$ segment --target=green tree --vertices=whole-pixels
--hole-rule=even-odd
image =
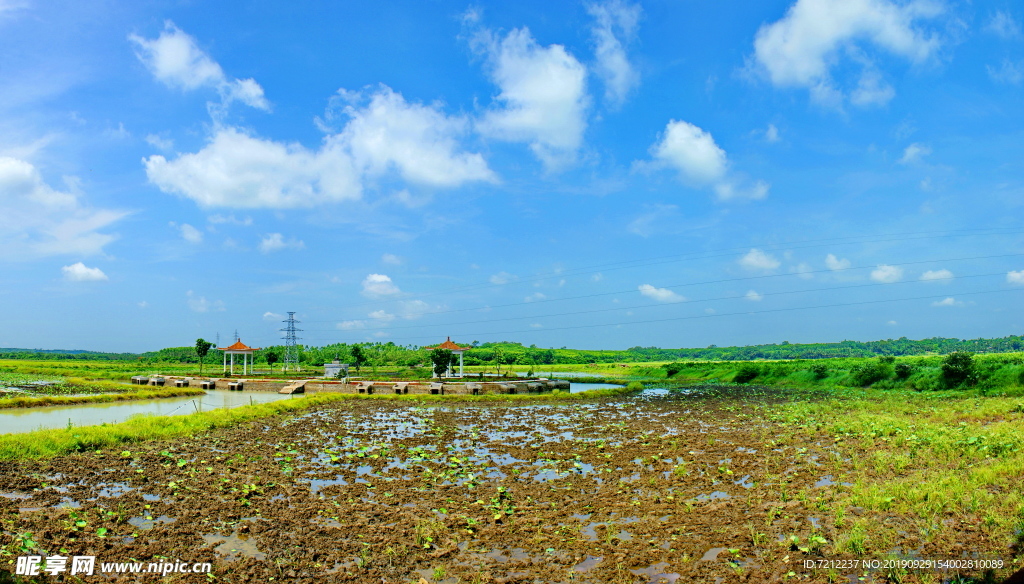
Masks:
[[[266,360],[272,372],[274,364],[280,360],[278,353],[274,351],[266,351],[265,356]]]
[[[200,375],[202,375],[202,370],[205,358],[214,344],[209,342],[202,338],[196,340],[195,351],[199,359],[200,367]]]
[[[431,361],[433,364],[433,371],[436,377],[440,378],[449,368],[452,364],[455,357],[453,353],[450,349],[444,349],[438,348],[431,351],[430,356]]]
[[[353,365],[359,374],[362,364],[366,362],[366,356],[361,345],[353,345],[351,348],[351,352]]]

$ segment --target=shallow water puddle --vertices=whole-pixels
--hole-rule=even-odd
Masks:
[[[214,534],[207,534],[201,535],[206,544],[211,545],[220,544],[213,548],[217,553],[224,556],[228,561],[232,561],[236,559],[240,556],[253,558],[257,560],[262,560],[266,558],[266,554],[257,549],[255,543],[250,536],[235,531],[229,536],[222,536]]]

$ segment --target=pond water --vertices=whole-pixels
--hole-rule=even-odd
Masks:
[[[292,397],[272,392],[239,392],[223,390],[211,390],[206,395],[123,402],[76,404],[77,405],[0,409],[0,433],[21,433],[40,429],[61,428],[69,426],[83,426],[122,422],[134,415],[143,414],[166,415],[180,415],[213,409],[235,407],[252,403],[263,403]]]
[[[573,393],[597,389],[618,388],[623,386],[618,384],[598,383],[582,383],[570,382],[570,392]]]

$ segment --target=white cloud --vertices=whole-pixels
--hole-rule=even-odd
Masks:
[[[381,309],[381,310],[374,311],[368,314],[368,317],[384,322],[390,322],[396,318],[394,314],[387,313],[385,310]]]
[[[653,299],[660,302],[666,302],[670,303],[683,302],[687,300],[686,298],[666,288],[657,288],[648,284],[643,284],[638,287],[638,289],[642,295]]]
[[[745,299],[751,301],[758,302],[763,299],[763,295],[759,293],[754,290],[749,290],[745,295]]]
[[[1024,285],[1024,270],[1019,271],[1009,271],[1006,278],[1008,283],[1018,285]]]
[[[208,217],[207,219],[210,224],[232,224],[242,226],[248,226],[252,225],[253,221],[251,217],[246,217],[242,219],[238,219],[233,215],[222,215],[216,214]]]
[[[1014,62],[1007,58],[1004,58],[999,68],[992,67],[991,65],[986,65],[987,72],[992,79],[997,82],[1018,85],[1024,81],[1024,61],[1018,62]]]
[[[99,232],[129,214],[123,211],[90,209],[82,203],[75,177],[65,177],[68,189],[64,191],[55,189],[45,182],[36,166],[19,159],[0,156],[0,255],[0,259],[26,259],[39,256],[70,254],[89,256],[100,253],[116,236]]]
[[[852,92],[850,96],[850,100],[853,104],[861,107],[874,106],[882,106],[886,104],[895,97],[895,91],[893,87],[887,83],[877,71],[873,70],[866,70],[861,75],[857,86]]]
[[[203,242],[203,233],[189,224],[182,224],[180,227],[180,231],[182,238],[191,243],[197,244]]]
[[[825,261],[826,266],[829,270],[838,271],[847,269],[851,266],[851,262],[847,259],[840,259],[833,254],[827,254]]]
[[[750,270],[773,270],[777,268],[781,265],[780,261],[774,257],[757,248],[752,248],[749,252],[742,257],[738,262],[744,268]]]
[[[533,302],[543,300],[547,298],[546,295],[540,292],[537,292],[532,294],[525,297],[523,302]]]
[[[396,295],[402,291],[394,284],[389,276],[375,273],[367,276],[362,283],[362,295],[370,297],[380,297]]]
[[[767,128],[764,133],[764,140],[770,143],[777,143],[780,139],[779,132],[777,128],[774,124],[769,124]]]
[[[532,328],[538,329],[539,328],[543,328],[543,325],[539,323],[531,323],[529,326]]]
[[[392,265],[400,265],[403,263],[402,258],[396,255],[388,253],[384,253],[381,258],[382,263]]]
[[[898,162],[902,164],[911,164],[921,161],[924,156],[926,156],[932,152],[931,148],[925,145],[918,143],[913,143],[905,148],[903,155]]]
[[[754,59],[773,85],[781,87],[803,87],[809,89],[814,100],[827,105],[840,105],[843,98],[842,90],[836,88],[830,70],[838,66],[844,54],[863,66],[858,86],[851,97],[857,105],[878,105],[891,99],[894,92],[873,69],[873,64],[866,55],[867,44],[917,63],[925,61],[938,50],[940,43],[936,36],[926,34],[915,26],[918,21],[939,15],[942,11],[941,4],[927,0],[914,0],[898,3],[888,0],[797,0],[782,19],[762,26],[756,34]]]
[[[993,14],[985,28],[985,30],[1005,39],[1012,39],[1021,37],[1022,33],[1021,26],[1009,12],[999,10]]]
[[[100,268],[92,268],[86,267],[81,261],[74,264],[62,267],[62,271],[66,280],[74,282],[103,281],[109,280],[107,276]]]
[[[284,315],[267,311],[262,317],[264,321],[273,322],[281,322],[285,320],[285,316]]]
[[[649,149],[655,162],[646,164],[655,167],[669,167],[678,171],[682,181],[695,187],[713,186],[719,200],[744,199],[758,200],[766,197],[771,186],[760,180],[751,184],[740,176],[730,176],[728,172],[728,161],[725,151],[718,146],[709,132],[685,121],[674,120],[669,121],[659,141]],[[643,168],[645,163],[640,163],[639,167]]]
[[[166,139],[160,136],[153,134],[148,134],[145,139],[147,143],[160,150],[168,152],[172,151],[174,147],[174,143],[172,139]]]
[[[948,281],[953,279],[954,277],[953,273],[947,269],[941,269],[939,270],[932,270],[926,271],[922,274],[920,279],[923,281]]]
[[[303,241],[292,238],[286,240],[282,234],[278,233],[272,233],[263,237],[258,247],[261,252],[265,254],[288,249],[297,250],[302,249],[306,246]]]
[[[797,265],[791,268],[791,272],[795,273],[799,278],[804,279],[814,279],[813,270],[812,266],[805,262],[802,262]]]
[[[199,48],[194,38],[179,29],[170,21],[166,21],[164,29],[158,38],[150,40],[131,33],[128,38],[136,46],[136,55],[150,70],[157,79],[168,86],[184,90],[193,90],[203,87],[216,88],[224,105],[237,100],[257,109],[270,110],[270,105],[265,98],[262,87],[252,79],[229,79],[218,64]]]
[[[218,300],[213,302],[209,301],[203,296],[198,296],[190,289],[186,294],[187,304],[192,311],[199,313],[203,313],[211,311],[225,311],[225,306],[223,301]]]
[[[359,320],[350,320],[337,323],[336,328],[340,330],[352,330],[365,328],[366,324],[365,321]]]
[[[932,307],[946,307],[963,306],[964,302],[960,301],[956,301],[953,297],[948,297],[940,301],[936,301],[931,303]]]
[[[621,106],[630,92],[640,83],[639,75],[627,58],[624,44],[634,38],[641,12],[640,6],[627,4],[619,0],[610,0],[603,3],[588,4],[587,11],[595,19],[591,31],[595,47],[596,73],[605,83],[605,99],[614,107]]]
[[[353,92],[340,90],[323,125],[347,119],[339,132],[326,136],[321,147],[314,152],[298,144],[286,144],[252,136],[237,128],[218,126],[204,149],[169,160],[160,154],[143,159],[149,181],[165,192],[183,195],[206,207],[263,208],[287,208],[306,207],[361,198],[366,182],[393,172],[409,183],[436,188],[450,188],[474,181],[494,182],[496,178],[480,154],[458,151],[458,138],[469,130],[464,118],[446,116],[437,104],[429,106],[409,102],[385,85],[373,91]]]
[[[890,326],[895,326],[898,324],[897,321],[893,320],[889,320],[886,324]]]
[[[894,283],[900,281],[903,276],[903,269],[896,266],[882,264],[873,269],[869,277],[874,281],[881,283]]]
[[[561,45],[540,46],[526,27],[513,30],[503,37],[487,29],[479,29],[471,38],[472,49],[486,57],[489,77],[500,90],[491,107],[477,123],[477,130],[488,136],[508,141],[528,143],[531,150],[543,163],[548,170],[554,170],[574,161],[583,138],[589,101],[586,86],[586,68]]]
[[[149,305],[150,304],[146,301],[141,301],[136,304],[141,308],[147,308]]]
[[[599,282],[603,280],[605,276],[601,273],[600,272],[593,274],[591,277],[591,281],[595,282]]]
[[[489,277],[489,283],[497,285],[502,285],[511,282],[518,280],[518,276],[502,271]]]
[[[409,301],[402,301],[398,303],[401,310],[401,314],[402,318],[409,320],[417,319],[430,312],[438,312],[447,308],[443,306],[431,306],[427,303],[421,300],[411,300]]]
[[[711,134],[694,125],[684,121],[670,120],[660,142],[651,147],[651,153],[654,158],[678,170],[685,181],[697,185],[706,185],[719,181],[724,178],[727,168],[726,153],[715,142]]]

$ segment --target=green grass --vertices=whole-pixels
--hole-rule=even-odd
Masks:
[[[20,396],[12,398],[0,399],[0,409],[37,407],[89,403],[103,403],[152,399],[199,395],[206,394],[204,390],[196,388],[164,388],[166,389],[127,391],[117,393],[86,395],[71,395]]]

